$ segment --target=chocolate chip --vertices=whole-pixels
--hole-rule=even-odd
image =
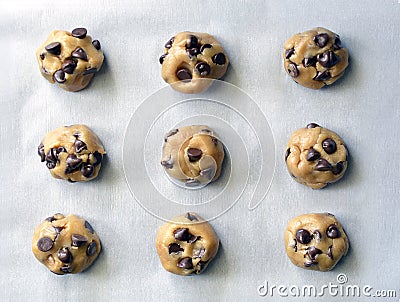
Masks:
[[[64,71],[60,69],[55,72],[53,77],[56,82],[60,83],[64,83],[66,81],[65,77],[65,73]]]
[[[304,67],[315,66],[316,62],[317,62],[317,58],[315,57],[310,57],[308,58],[304,58],[303,63]]]
[[[44,220],[50,222],[51,222],[57,219],[53,216],[49,216],[51,217],[48,217]]]
[[[318,159],[319,157],[320,159],[321,154],[317,151],[312,148],[310,148],[308,152],[307,157],[306,156],[307,161],[314,161]]]
[[[82,141],[78,139],[76,139],[74,143],[75,152],[79,153],[86,149],[87,149],[87,144]]]
[[[329,247],[327,251],[327,254],[333,261],[334,259],[332,252],[332,245],[330,246]]]
[[[62,261],[64,263],[71,263],[72,261],[72,255],[68,248],[64,247],[64,248],[59,249],[57,255],[60,261]]]
[[[170,131],[165,135],[164,140],[166,143],[167,141],[167,140],[169,137],[174,135],[179,132],[179,129],[174,129]]]
[[[295,78],[299,76],[299,72],[297,66],[293,63],[291,63],[288,65],[287,72],[291,77]]]
[[[321,157],[318,161],[316,166],[315,167],[316,170],[319,171],[328,171],[332,170],[332,167],[330,163],[326,160],[322,158]]]
[[[201,53],[207,48],[212,48],[212,45],[210,44],[203,44],[200,48],[200,53]]]
[[[94,234],[95,231],[94,230],[90,223],[87,221],[85,221],[85,228],[87,228],[90,232],[90,233]]]
[[[97,249],[97,245],[96,242],[92,241],[88,246],[86,252],[86,253],[88,256],[92,256],[96,253]]]
[[[165,48],[169,49],[170,48],[171,48],[174,41],[174,37],[172,37],[167,43],[166,41]]]
[[[334,50],[337,50],[341,48],[341,41],[339,37],[337,36],[335,39],[333,46]]]
[[[198,48],[198,38],[196,36],[192,35],[191,35],[186,45],[186,48],[189,49],[194,48]]]
[[[288,156],[289,158],[290,152],[291,154],[290,148],[287,148],[286,152],[285,153],[285,161],[287,161]]]
[[[320,242],[322,238],[322,235],[319,230],[315,230],[313,233],[313,235],[317,242]]]
[[[97,165],[101,164],[103,157],[103,155],[97,151],[96,150],[93,154],[93,156],[96,160],[93,164],[92,162],[93,166],[97,166]]]
[[[326,33],[322,33],[315,36],[314,35],[313,41],[321,48],[325,47],[327,45],[329,38],[328,34]]]
[[[190,148],[187,150],[187,154],[189,158],[190,163],[191,162],[195,162],[197,161],[201,158],[202,154],[202,151],[200,149],[194,148]]]
[[[57,149],[55,148],[51,148],[48,152],[46,156],[45,155],[46,165],[49,168],[47,169],[51,169],[55,168],[56,165],[58,160],[58,156]]]
[[[74,28],[76,29],[72,30],[72,33],[71,33],[73,37],[80,39],[84,39],[85,38],[87,34],[87,30],[84,28]]]
[[[304,262],[304,266],[307,267],[309,267],[313,265],[317,265],[317,262],[311,260],[307,260]]]
[[[327,236],[332,239],[339,238],[341,235],[339,230],[336,225],[333,224],[329,226],[326,232]]]
[[[195,65],[195,69],[200,73],[200,76],[206,76],[210,74],[211,70],[210,66],[206,63],[204,62],[200,62]]]
[[[55,233],[56,231],[57,236],[62,232],[64,228],[62,227],[54,227]]]
[[[178,70],[176,76],[177,74],[178,79],[182,81],[188,81],[192,79],[192,76],[189,70],[184,68]]]
[[[42,53],[40,55],[41,60],[44,60],[45,59],[45,55],[46,54]]]
[[[212,136],[211,140],[215,146],[218,146],[218,142],[219,142],[217,138],[213,137]]]
[[[334,140],[330,138],[326,138],[322,143],[322,146],[323,148],[327,154],[333,154],[337,149],[337,148],[336,144]]]
[[[72,246],[77,247],[79,247],[85,244],[88,240],[85,236],[78,234],[72,234],[71,237],[72,242]]]
[[[197,241],[200,237],[200,236],[191,235],[190,239],[186,241],[190,244],[192,244]]]
[[[296,237],[297,241],[303,244],[308,244],[310,242],[312,238],[310,234],[307,230],[303,229],[299,229],[296,233]]]
[[[329,70],[326,70],[322,72],[318,71],[316,76],[313,79],[317,81],[325,81],[331,78],[331,76],[329,72]]]
[[[329,68],[335,65],[339,60],[338,56],[332,51],[328,51],[321,54],[317,55],[317,59],[320,64],[324,67]]]
[[[84,71],[83,75],[87,75],[97,73],[97,68],[96,68],[92,67],[94,68],[89,68]]]
[[[180,229],[176,229],[173,233],[174,233],[174,238],[180,241],[187,241],[191,238],[191,234],[189,232],[188,228],[178,228]]]
[[[38,145],[38,154],[41,158],[41,162],[44,162],[45,160],[45,156],[44,147],[43,143],[40,143],[39,147]]]
[[[285,51],[285,58],[288,59],[292,56],[295,52],[294,48],[290,49],[289,49]]]
[[[87,61],[87,55],[84,49],[80,48],[78,48],[74,50],[71,55],[72,57],[84,60],[85,61]]]
[[[60,267],[60,271],[64,272],[65,273],[72,273],[72,268],[68,266],[62,266],[64,267]]]
[[[192,259],[189,257],[184,257],[186,258],[181,259],[177,264],[178,267],[186,269],[192,269],[193,267]]]
[[[199,180],[193,179],[186,179],[185,181],[185,185],[188,187],[197,187],[199,184],[200,186],[200,184]]]
[[[101,49],[101,45],[99,41],[98,40],[94,40],[93,39],[92,44],[97,50],[100,50]]]
[[[220,65],[224,65],[226,62],[226,58],[224,54],[223,53],[219,53],[215,55],[212,58],[212,60],[215,64]]]
[[[161,161],[161,165],[168,169],[172,169],[173,167],[173,158],[171,157],[167,160]]]
[[[162,54],[159,59],[160,64],[162,64],[163,63],[165,58],[167,55],[168,54]]]
[[[199,248],[201,249],[194,249],[193,252],[193,258],[202,258],[204,256],[205,252],[206,251],[204,247]]]
[[[192,214],[188,212],[189,213],[186,213],[185,217],[191,221],[198,221],[197,217]]]
[[[93,176],[94,172],[94,166],[90,164],[85,164],[81,167],[80,171],[84,177],[89,178],[92,176]]]
[[[173,244],[170,244],[168,248],[169,252],[169,254],[177,254],[184,251],[184,250],[180,245],[176,243],[171,243]]]
[[[343,171],[344,167],[343,162],[339,162],[336,164],[337,165],[333,167],[332,172],[334,175],[338,175],[339,174]]]
[[[79,169],[79,168],[82,163],[82,159],[77,157],[75,154],[69,154],[66,160],[66,168],[65,173],[68,174]]]
[[[199,54],[199,50],[196,48],[190,48],[186,50],[188,55],[191,57],[196,56]]]
[[[45,47],[45,49],[46,51],[54,55],[59,55],[61,52],[61,44],[58,42],[54,42],[49,44]]]
[[[197,263],[198,271],[197,269],[196,273],[199,274],[207,267],[208,261],[199,261],[198,265]]]
[[[39,239],[37,243],[37,246],[40,251],[45,252],[49,251],[53,246],[53,240],[47,237],[43,237]]]
[[[310,123],[305,127],[308,129],[319,127],[320,127],[318,124],[314,123]]]
[[[307,253],[309,257],[311,260],[315,260],[315,258],[318,254],[322,254],[322,251],[314,246],[312,246],[307,249]]]
[[[74,71],[77,65],[75,61],[73,60],[66,60],[62,65],[62,71],[63,71],[68,74],[72,74]]]

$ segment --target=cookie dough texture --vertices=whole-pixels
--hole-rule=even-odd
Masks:
[[[32,240],[32,249],[34,256],[52,272],[59,275],[70,274],[75,274],[83,271],[90,266],[100,253],[101,247],[100,241],[98,236],[89,222],[75,215],[71,215],[65,216],[59,213],[45,219],[35,230]]]
[[[46,165],[53,177],[70,181],[71,182],[77,182],[88,181],[97,177],[100,170],[103,157],[106,152],[100,140],[97,136],[90,128],[85,125],[72,125],[58,128],[48,133],[43,139],[38,148],[38,153],[42,162],[46,162]]]
[[[324,188],[327,184],[335,182],[342,178],[347,168],[347,150],[345,144],[341,138],[335,133],[314,123],[310,123],[306,128],[299,129],[292,134],[287,145],[285,156],[287,168],[291,176],[298,182],[314,189]]]
[[[58,83],[61,88],[68,91],[78,91],[83,89],[89,84],[95,73],[101,69],[104,57],[99,40],[94,40],[88,35],[86,28],[76,28],[71,32],[60,30],[55,30],[49,35],[47,39],[38,49],[36,53],[37,60],[40,68],[41,74],[51,83]]]
[[[176,90],[183,93],[196,94],[206,90],[212,83],[212,79],[220,79],[226,72],[229,62],[227,55],[219,42],[212,36],[206,33],[189,32],[185,31],[177,34],[166,43],[164,51],[159,60],[162,65],[162,78]]]
[[[346,234],[343,228],[334,215],[327,213],[317,213],[315,214],[305,214],[294,218],[289,221],[284,237],[284,241],[287,254],[292,263],[299,267],[311,270],[327,271],[332,269],[339,261],[342,257],[346,255],[349,247],[349,242]]]
[[[315,89],[319,89],[326,85],[332,84],[342,76],[348,64],[348,53],[347,49],[342,47],[339,35],[327,29],[320,27],[297,34],[287,40],[284,45],[284,67],[287,73],[298,83],[308,88]]]
[[[201,125],[193,125],[171,130],[165,135],[162,155],[161,164],[170,177],[181,182],[187,187],[195,187],[207,184],[218,179],[221,173],[224,156],[224,148],[222,143],[215,135],[212,129],[207,126]]]
[[[203,272],[211,261],[217,254],[219,246],[219,240],[211,225],[205,221],[196,213],[191,212],[174,218],[170,221],[159,228],[156,240],[156,248],[162,264],[165,269],[170,272],[175,274],[182,275],[199,274]]]

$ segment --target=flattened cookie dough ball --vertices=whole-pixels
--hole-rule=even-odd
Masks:
[[[192,126],[187,126],[172,130],[165,134],[161,164],[170,177],[182,183],[187,187],[196,187],[207,184],[218,179],[221,173],[224,156],[224,148],[222,143],[215,135],[212,129],[207,126],[201,125],[196,125]]]
[[[327,213],[318,213],[316,214],[305,214],[294,218],[289,221],[284,237],[284,241],[287,254],[292,263],[299,267],[311,270],[327,271],[332,269],[339,261],[342,257],[346,255],[349,247],[349,242],[346,234],[343,228],[334,215]]]
[[[106,153],[100,140],[94,132],[90,128],[85,125],[72,125],[58,128],[48,133],[44,138],[38,147],[38,153],[42,162],[46,162],[46,165],[53,177],[70,181],[71,182],[77,182],[88,181],[97,177],[100,170],[103,157]]]
[[[41,74],[51,83],[57,82],[62,89],[69,91],[78,91],[83,89],[89,84],[95,73],[101,69],[104,57],[99,40],[94,40],[88,35],[86,28],[76,28],[71,32],[59,30],[55,30],[50,34],[45,42],[39,48],[36,53],[37,60],[40,68]]]
[[[315,89],[319,89],[326,85],[332,84],[342,76],[348,64],[348,53],[347,49],[342,47],[339,35],[327,29],[320,27],[319,27],[294,35],[285,42],[283,55],[284,59],[284,67],[287,73],[298,83],[308,88]]]
[[[32,240],[32,249],[34,256],[52,272],[59,275],[69,274],[70,273],[75,274],[83,271],[90,266],[100,253],[101,247],[100,241],[98,236],[89,222],[75,215],[71,215],[65,216],[59,213],[45,219],[35,230]]]
[[[306,128],[299,129],[292,134],[287,145],[285,156],[287,168],[291,176],[298,182],[314,189],[324,188],[327,184],[335,182],[342,178],[347,168],[347,149],[342,139],[335,133],[314,123],[310,123]]]
[[[164,54],[162,54],[159,60],[162,65],[162,78],[175,89],[180,92],[194,94],[203,92],[211,85],[213,79],[220,79],[226,72],[229,62],[228,58],[224,50],[218,41],[212,36],[206,33],[189,32],[188,31],[178,33],[165,44]]]
[[[217,254],[219,246],[219,240],[211,225],[205,221],[196,213],[191,212],[174,218],[170,221],[159,228],[156,240],[156,248],[162,264],[165,269],[170,272],[175,274],[182,275],[199,274],[203,272],[211,261]]]

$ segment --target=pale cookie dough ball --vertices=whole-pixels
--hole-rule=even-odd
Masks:
[[[341,41],[338,35],[322,27],[318,27],[311,30],[296,34],[287,40],[284,45],[284,67],[287,73],[298,83],[308,88],[315,89],[319,89],[326,85],[332,84],[342,76],[348,64],[348,52],[346,48],[341,47]]]
[[[70,273],[75,274],[83,271],[90,266],[100,253],[101,247],[99,238],[89,222],[75,215],[71,215],[65,216],[59,213],[45,219],[35,230],[32,240],[32,249],[34,256],[52,272],[59,275],[69,274]]]
[[[38,154],[41,158],[41,162],[46,162],[46,165],[53,177],[70,181],[70,182],[87,181],[96,178],[99,172],[104,153],[106,153],[100,140],[92,130],[85,125],[72,125],[58,128],[48,133],[44,138],[38,147]]]
[[[170,221],[159,228],[156,240],[156,247],[161,263],[166,270],[175,274],[182,275],[199,274],[203,272],[211,261],[217,254],[219,246],[219,240],[211,225],[195,213],[191,212],[174,218]]]
[[[285,156],[287,168],[291,176],[298,182],[314,189],[324,188],[327,184],[335,182],[342,178],[347,168],[347,149],[342,139],[335,133],[314,123],[310,123],[306,128],[302,128],[294,132],[291,136],[287,145]]]
[[[228,58],[224,50],[218,41],[212,36],[206,33],[186,32],[180,32],[170,39],[165,45],[164,53],[159,60],[162,65],[162,78],[176,90],[183,93],[188,93],[192,94],[199,93],[206,90],[212,83],[212,79],[220,79],[226,72],[229,62]]]
[[[37,51],[36,55],[39,65],[41,73],[50,83],[58,83],[60,87],[68,91],[78,91],[83,89],[89,84],[95,73],[99,71],[102,65],[104,57],[99,40],[94,40],[88,35],[86,28],[76,28],[71,33],[66,31],[54,30],[43,44]]]
[[[188,187],[195,187],[207,184],[218,179],[221,173],[224,156],[224,148],[222,143],[215,135],[212,129],[206,126],[198,125],[193,126],[187,126],[172,130],[165,135],[163,149],[161,164],[170,177],[180,182]]]
[[[349,242],[341,224],[337,220],[334,215],[327,213],[318,213],[316,214],[305,214],[294,218],[289,221],[284,237],[284,242],[287,254],[292,263],[299,267],[311,270],[327,271],[332,269],[339,261],[342,257],[346,255],[349,247]]]

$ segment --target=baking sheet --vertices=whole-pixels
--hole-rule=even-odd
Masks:
[[[84,1],[55,2],[51,1],[16,1],[0,3],[1,81],[1,151],[0,238],[3,247],[0,251],[0,301],[50,300],[187,301],[239,300],[244,301],[303,301],[311,298],[279,295],[276,291],[260,297],[266,286],[302,287],[307,284],[320,288],[327,284],[370,286],[372,295],[378,290],[396,290],[397,298],[335,296],[325,292],[321,298],[325,301],[398,301],[400,294],[398,247],[399,186],[397,146],[400,111],[398,103],[400,66],[398,57],[400,27],[400,5],[397,0],[345,2],[317,1],[204,1],[200,2],[150,1]],[[262,203],[251,212],[248,208],[249,196],[245,195],[225,213],[211,222],[222,242],[219,254],[203,275],[188,277],[173,276],[163,270],[157,256],[154,243],[156,232],[162,221],[144,209],[133,197],[125,180],[122,151],[125,131],[133,113],[145,99],[166,85],[161,79],[158,58],[168,38],[181,30],[202,31],[215,35],[227,51],[231,64],[224,80],[240,88],[254,100],[270,125],[274,137],[276,168],[271,187]],[[30,244],[34,228],[41,220],[55,212],[74,213],[87,218],[100,236],[104,249],[96,263],[85,273],[60,277],[50,273],[32,256]],[[350,153],[350,167],[343,180],[323,190],[315,191],[295,183],[288,174],[282,158],[290,133],[310,122],[316,122],[339,133],[348,145]],[[92,37],[100,40],[106,59],[102,70],[87,89],[77,93],[65,92],[41,78],[35,58],[35,51],[53,29],[71,30],[84,25]],[[291,35],[315,26],[324,26],[340,34],[343,45],[349,49],[351,61],[344,78],[326,89],[312,91],[295,84],[283,71],[281,55],[283,42]],[[289,219],[304,212],[333,212],[345,227],[351,244],[349,253],[332,272],[321,273],[302,270],[292,265],[283,251],[283,232]],[[44,134],[60,125],[85,122],[100,136],[108,153],[99,179],[83,184],[72,184],[53,179],[36,154],[36,148]]]

